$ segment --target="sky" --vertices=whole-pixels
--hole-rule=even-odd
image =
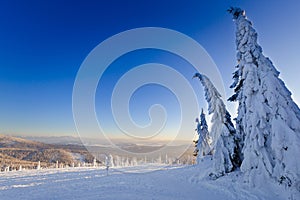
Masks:
[[[281,73],[281,77],[291,91],[296,102],[300,103],[299,77],[300,28],[300,3],[295,0],[288,1],[279,0],[270,2],[266,0],[221,0],[161,1],[157,0],[149,1],[120,0],[100,1],[83,1],[79,2],[67,1],[1,1],[0,10],[0,133],[6,134],[28,136],[78,136],[73,119],[72,108],[72,92],[76,75],[82,63],[89,53],[100,43],[111,36],[130,29],[142,27],[162,27],[178,31],[187,35],[202,45],[215,62],[222,76],[227,98],[234,92],[229,87],[232,82],[231,76],[236,64],[235,35],[235,27],[231,16],[225,11],[231,6],[238,6],[245,10],[248,17],[253,23],[258,33],[259,42],[263,49],[265,55],[269,57]],[[175,55],[159,50],[144,49],[132,52],[122,56],[113,62],[105,72],[97,89],[96,100],[96,110],[97,116],[105,125],[115,137],[121,137],[115,131],[109,100],[115,84],[122,75],[137,65],[154,62],[169,65],[180,72],[188,79],[192,77],[195,71],[189,64]],[[150,123],[148,112],[149,107],[154,104],[160,104],[164,105],[169,118],[165,128],[171,133],[180,121],[180,110],[175,96],[166,89],[158,85],[145,85],[134,93],[129,103],[131,117],[139,126],[144,126]],[[197,93],[201,107],[206,108],[201,87],[198,81],[190,79],[190,83]],[[234,117],[235,114],[234,104],[225,102]]]

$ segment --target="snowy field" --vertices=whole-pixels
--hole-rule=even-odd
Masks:
[[[253,188],[239,180],[239,172],[214,181],[204,177],[205,171],[197,166],[167,166],[150,165],[146,166],[133,167],[114,169],[110,169],[108,176],[105,169],[101,168],[79,168],[18,171],[12,172],[0,173],[0,200],[23,199],[21,200],[31,199],[121,199],[200,199],[223,200],[240,199],[288,199],[287,193],[283,190],[284,188],[265,182],[262,186]],[[295,195],[289,199],[300,199]]]

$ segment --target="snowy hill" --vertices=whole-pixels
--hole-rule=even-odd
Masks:
[[[30,169],[34,168],[38,165],[38,161],[40,161],[42,167],[48,167],[52,165],[57,161],[61,163],[67,164],[71,165],[72,162],[78,162],[76,158],[74,158],[74,154],[79,154],[83,157],[85,162],[92,162],[93,158],[90,153],[86,150],[84,146],[74,145],[64,145],[48,144],[40,142],[32,141],[25,139],[4,135],[0,135],[0,171],[3,171],[6,167],[10,166],[10,170],[19,169],[20,165],[24,168]]]
[[[0,173],[0,188],[1,200],[20,199],[111,199],[115,200],[130,199],[191,199],[228,200],[237,199],[241,200],[252,199],[289,199],[299,199],[299,196],[288,196],[284,188],[266,180],[264,186],[253,188],[244,183],[239,171],[215,180],[209,180],[205,173],[212,163],[208,159],[198,166],[169,166],[149,165],[145,166],[111,169],[107,177],[105,168],[77,168],[61,169],[20,171]]]

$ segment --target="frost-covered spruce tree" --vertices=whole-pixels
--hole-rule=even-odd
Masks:
[[[208,127],[204,111],[203,112],[203,108],[200,115],[200,119],[201,131],[202,135],[203,151],[204,155],[205,155],[209,154],[211,150],[210,146],[209,135]]]
[[[109,157],[111,166],[109,167],[114,167],[115,166],[115,162],[114,164],[115,161],[114,158],[112,154],[109,154]]]
[[[194,140],[195,144],[194,156],[197,156],[197,163],[199,163],[200,159],[204,156],[210,152],[210,146],[208,138],[209,136],[208,128],[206,120],[205,115],[202,108],[202,110],[200,116],[200,122],[198,118],[196,120],[197,125],[196,130],[198,135],[198,139],[195,141]]]
[[[200,125],[201,123],[202,132],[205,132],[203,133],[206,137],[207,136],[209,135],[207,122],[206,119],[205,114],[203,110],[203,108],[200,115]]]
[[[214,166],[214,170],[211,175],[215,178],[219,177],[227,173],[231,172],[239,166],[240,162],[238,146],[236,144],[235,129],[231,121],[231,117],[229,113],[226,109],[225,105],[219,93],[210,80],[204,75],[197,73],[193,77],[198,77],[202,84],[204,88],[205,92],[205,97],[208,103],[209,114],[212,114],[210,135],[212,140],[212,146],[214,149],[213,160]]]
[[[300,111],[297,105],[293,101],[291,97],[291,93],[286,87],[284,83],[279,77],[279,73],[269,59],[263,55],[262,49],[257,42],[257,33],[253,28],[251,23],[246,17],[244,11],[239,8],[232,8],[228,10],[232,14],[236,24],[236,34],[237,56],[238,63],[236,72],[233,74],[234,82],[231,87],[234,88],[235,94],[229,100],[234,101],[238,101],[238,115],[236,123],[237,132],[243,137],[243,161],[240,170],[246,174],[252,184],[259,182],[257,178],[273,177],[281,183],[285,183],[289,186],[295,185],[299,185],[300,175]]]

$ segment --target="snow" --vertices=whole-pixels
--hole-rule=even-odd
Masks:
[[[175,199],[245,200],[252,199],[263,200],[273,199],[300,200],[300,161],[299,157],[300,147],[300,110],[291,98],[291,93],[279,77],[279,73],[269,59],[263,55],[262,49],[257,43],[257,34],[251,23],[246,17],[245,12],[238,8],[231,8],[227,11],[233,14],[236,23],[237,55],[238,65],[233,77],[234,81],[231,87],[235,89],[235,93],[230,100],[239,102],[236,130],[233,126],[230,115],[219,93],[207,77],[198,73],[194,76],[199,78],[204,87],[209,113],[213,115],[210,134],[213,140],[212,146],[215,150],[213,155],[198,156],[197,165],[190,166],[153,164],[134,166],[129,167],[129,161],[127,157],[125,167],[114,167],[114,162],[119,163],[121,158],[116,157],[115,161],[111,155],[106,157],[106,167],[98,167],[95,158],[93,167],[78,167],[50,169],[26,170],[12,171],[0,172],[0,200],[37,199],[132,199],[158,199],[162,200]],[[235,149],[239,150],[243,147],[242,156],[234,157],[236,153]],[[234,163],[236,158],[241,159],[241,163]],[[73,154],[74,158],[83,159],[77,155]],[[161,155],[158,162],[162,163]],[[200,148],[201,141],[196,148]],[[138,164],[135,159],[133,163]]]
[[[241,200],[245,199],[288,199],[288,195],[284,188],[266,180],[263,186],[254,188],[245,183],[239,171],[227,175],[216,180],[212,180],[208,178],[207,174],[212,165],[211,157],[205,157],[199,165],[189,166],[172,166],[150,165],[139,166],[123,168],[111,168],[107,176],[105,168],[79,168],[57,169],[49,169],[18,171],[0,173],[0,192],[1,200],[50,199],[122,199],[126,200],[143,199],[173,199],[193,199],[228,200],[237,199]],[[294,196],[290,199],[299,199],[299,196]]]
[[[196,119],[197,125],[196,130],[198,135],[198,139],[194,141],[195,143],[195,147],[194,156],[197,156],[197,163],[199,159],[208,154],[211,152],[210,141],[208,128],[206,120],[205,115],[202,108],[202,110],[200,116],[200,123],[198,118]]]
[[[236,121],[236,128],[238,135],[241,135],[243,147],[242,146],[243,160],[240,169],[245,175],[246,181],[253,185],[262,185],[266,179],[271,179],[285,185],[298,193],[300,192],[300,160],[294,157],[299,157],[300,147],[300,110],[291,97],[291,93],[279,77],[279,73],[269,58],[265,57],[261,48],[257,41],[257,34],[251,23],[247,18],[244,11],[239,8],[232,8],[228,11],[233,14],[236,26],[236,40],[238,65],[233,77],[234,81],[231,87],[235,87],[235,93],[230,99],[239,103],[237,120]]]
[[[240,148],[238,144],[239,138],[236,134],[236,131],[231,121],[231,117],[229,113],[226,108],[221,96],[208,77],[200,73],[196,73],[193,77],[198,77],[204,88],[205,92],[205,97],[208,103],[209,114],[212,114],[211,127],[210,135],[212,136],[212,146],[215,150],[213,154],[214,170],[211,175],[217,178],[218,177],[222,176],[226,173],[231,172],[238,168],[241,162],[240,154]]]

